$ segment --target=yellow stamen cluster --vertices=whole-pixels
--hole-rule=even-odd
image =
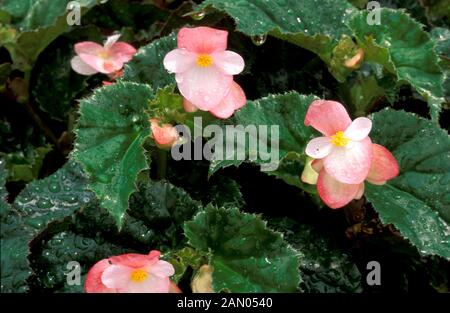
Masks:
[[[107,51],[103,50],[102,50],[98,52],[97,55],[99,57],[102,59],[108,59],[109,57],[109,53]]]
[[[145,281],[148,277],[148,273],[144,270],[140,269],[136,269],[138,270],[134,270],[131,274],[131,277],[130,277],[133,282],[141,282]]]
[[[343,147],[347,145],[349,141],[349,138],[345,137],[343,131],[337,131],[335,135],[331,136],[331,143],[336,146],[339,147]]]
[[[209,67],[213,62],[213,60],[211,56],[206,54],[202,54],[198,56],[196,62],[198,66],[203,67]]]

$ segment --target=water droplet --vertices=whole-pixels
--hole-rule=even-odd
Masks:
[[[133,123],[137,123],[140,119],[141,118],[137,115],[133,115],[132,117],[132,121]]]
[[[38,208],[43,209],[48,209],[52,207],[53,205],[50,200],[46,199],[40,199],[37,203]]]
[[[199,21],[203,19],[207,13],[203,10],[200,11],[195,13],[191,15],[191,18],[194,20]]]
[[[60,187],[58,183],[51,183],[49,186],[49,191],[55,193],[60,191]]]
[[[252,41],[256,46],[260,46],[264,44],[267,38],[267,35],[254,35],[256,36],[252,36]]]
[[[81,200],[85,203],[89,203],[90,201],[90,197],[85,197]]]

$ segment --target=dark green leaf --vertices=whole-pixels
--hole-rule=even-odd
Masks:
[[[423,254],[437,254],[450,260],[450,199],[448,189],[450,181],[450,139],[447,133],[435,124],[413,114],[401,111],[386,110],[373,114],[373,129],[371,135],[373,141],[387,147],[394,154],[400,165],[400,175],[394,179],[381,186],[366,184],[367,191],[366,196],[379,214],[382,221],[387,224],[391,223],[395,225],[404,237],[408,239]]]
[[[125,69],[124,80],[142,83],[146,83],[152,86],[155,90],[161,87],[175,84],[174,75],[167,72],[163,65],[163,59],[168,52],[176,48],[176,37],[173,33],[172,35],[158,39],[147,45],[140,48],[132,60],[125,65]]]
[[[308,293],[336,293],[351,292],[353,293],[362,291],[362,278],[357,266],[343,249],[337,246],[332,239],[308,225],[301,225],[290,219],[285,218],[279,219],[269,219],[269,225],[284,233],[286,241],[293,245],[300,253],[300,268],[302,280],[302,289]]]
[[[149,133],[150,126],[145,111],[149,102],[153,97],[153,92],[149,86],[128,82],[118,82],[111,86],[97,89],[91,97],[80,100],[80,119],[76,130],[77,138],[75,148],[74,157],[82,163],[89,177],[89,185],[101,202],[101,206],[107,209],[114,217],[118,225],[122,225],[124,214],[128,208],[128,198],[135,189],[135,180],[140,171],[148,168],[142,144]]]
[[[199,250],[210,254],[210,264],[214,267],[213,278],[213,286],[215,291],[246,292],[296,292],[300,281],[297,253],[285,242],[280,234],[266,228],[266,223],[257,216],[240,212],[236,209],[217,209],[210,206],[201,212],[190,222],[185,223],[184,229],[190,245]]]
[[[290,42],[318,54],[329,66],[331,71],[338,80],[344,80],[347,73],[342,68],[345,64],[331,64],[334,48],[343,35],[351,35],[344,23],[358,10],[345,0],[308,0],[300,2],[296,0],[274,0],[270,1],[256,0],[235,1],[231,0],[207,0],[202,3],[201,8],[211,6],[219,10],[224,11],[235,20],[237,30],[249,36],[254,36],[256,42],[260,41],[260,37],[268,34]]]
[[[370,26],[367,22],[368,11],[362,11],[351,20],[348,24],[354,33],[360,45],[364,48],[366,56],[366,60],[376,62],[383,65],[388,71],[396,76],[398,81],[403,81],[412,85],[425,99],[428,103],[431,117],[437,121],[441,109],[441,105],[444,100],[442,85],[443,81],[443,75],[438,63],[438,57],[434,49],[434,44],[427,33],[423,30],[421,25],[403,12],[384,8],[380,9],[381,19],[380,25],[375,24]]]

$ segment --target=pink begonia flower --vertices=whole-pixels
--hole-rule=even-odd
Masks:
[[[180,138],[178,132],[175,127],[169,124],[164,124],[160,125],[159,119],[150,119],[151,124],[152,136],[157,146],[162,149],[167,149],[171,148],[174,144],[178,142]]]
[[[121,70],[124,64],[132,59],[133,55],[136,53],[136,49],[128,43],[122,42],[117,42],[120,36],[121,35],[114,35],[107,38],[107,39],[103,46],[95,42],[90,42],[88,41],[75,44],[74,48],[77,55],[71,61],[72,70],[82,75],[92,75],[98,73],[109,74],[113,74]]]
[[[372,143],[368,135],[372,127],[372,123],[370,119],[363,117],[359,117],[352,122],[347,112],[342,104],[334,101],[320,100],[316,100],[309,106],[304,122],[306,126],[311,126],[323,134],[325,136],[312,139],[307,145],[306,150],[306,154],[315,159],[323,159],[324,168],[329,175],[340,182],[348,184],[359,184],[364,181],[368,174],[370,169],[373,155],[372,148]]]
[[[219,117],[223,118],[231,116],[236,109],[242,107],[246,100],[245,95],[240,86],[233,82],[233,75],[239,74],[244,68],[245,64],[243,58],[237,53],[226,50],[228,32],[207,27],[198,27],[196,28],[182,28],[178,33],[177,40],[178,48],[171,51],[164,57],[164,66],[170,72],[174,73],[180,92],[186,100],[186,106],[190,112],[197,108],[204,111],[209,111]]]
[[[88,272],[85,284],[85,289],[87,293],[180,293],[179,288],[168,278],[175,273],[173,266],[169,263],[165,261],[159,260],[160,255],[159,251],[153,250],[148,255],[138,254],[126,254],[112,257],[97,262]]]
[[[327,173],[324,167],[324,160],[314,160],[311,165],[313,170],[316,174],[319,173],[315,179],[311,179],[307,181],[302,178],[302,181],[311,184],[317,184],[318,194],[327,206],[334,209],[343,207],[354,199],[359,199],[363,196],[364,190],[364,182],[357,184],[347,184],[340,182]],[[382,185],[387,181],[397,176],[399,172],[399,166],[397,161],[390,151],[383,146],[376,144],[372,144],[373,157],[369,173],[366,179],[370,184]]]
[[[246,97],[244,92],[240,86],[237,83],[233,81],[230,90],[223,100],[216,107],[212,108],[209,112],[215,116],[219,118],[224,119],[229,118],[237,110],[241,108],[245,105],[246,101]],[[184,97],[183,101],[183,105],[186,112],[195,112],[198,108]]]

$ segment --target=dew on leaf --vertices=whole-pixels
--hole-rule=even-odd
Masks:
[[[266,42],[267,36],[268,35],[256,35],[251,37],[252,41],[256,46],[260,46],[264,44]]]

